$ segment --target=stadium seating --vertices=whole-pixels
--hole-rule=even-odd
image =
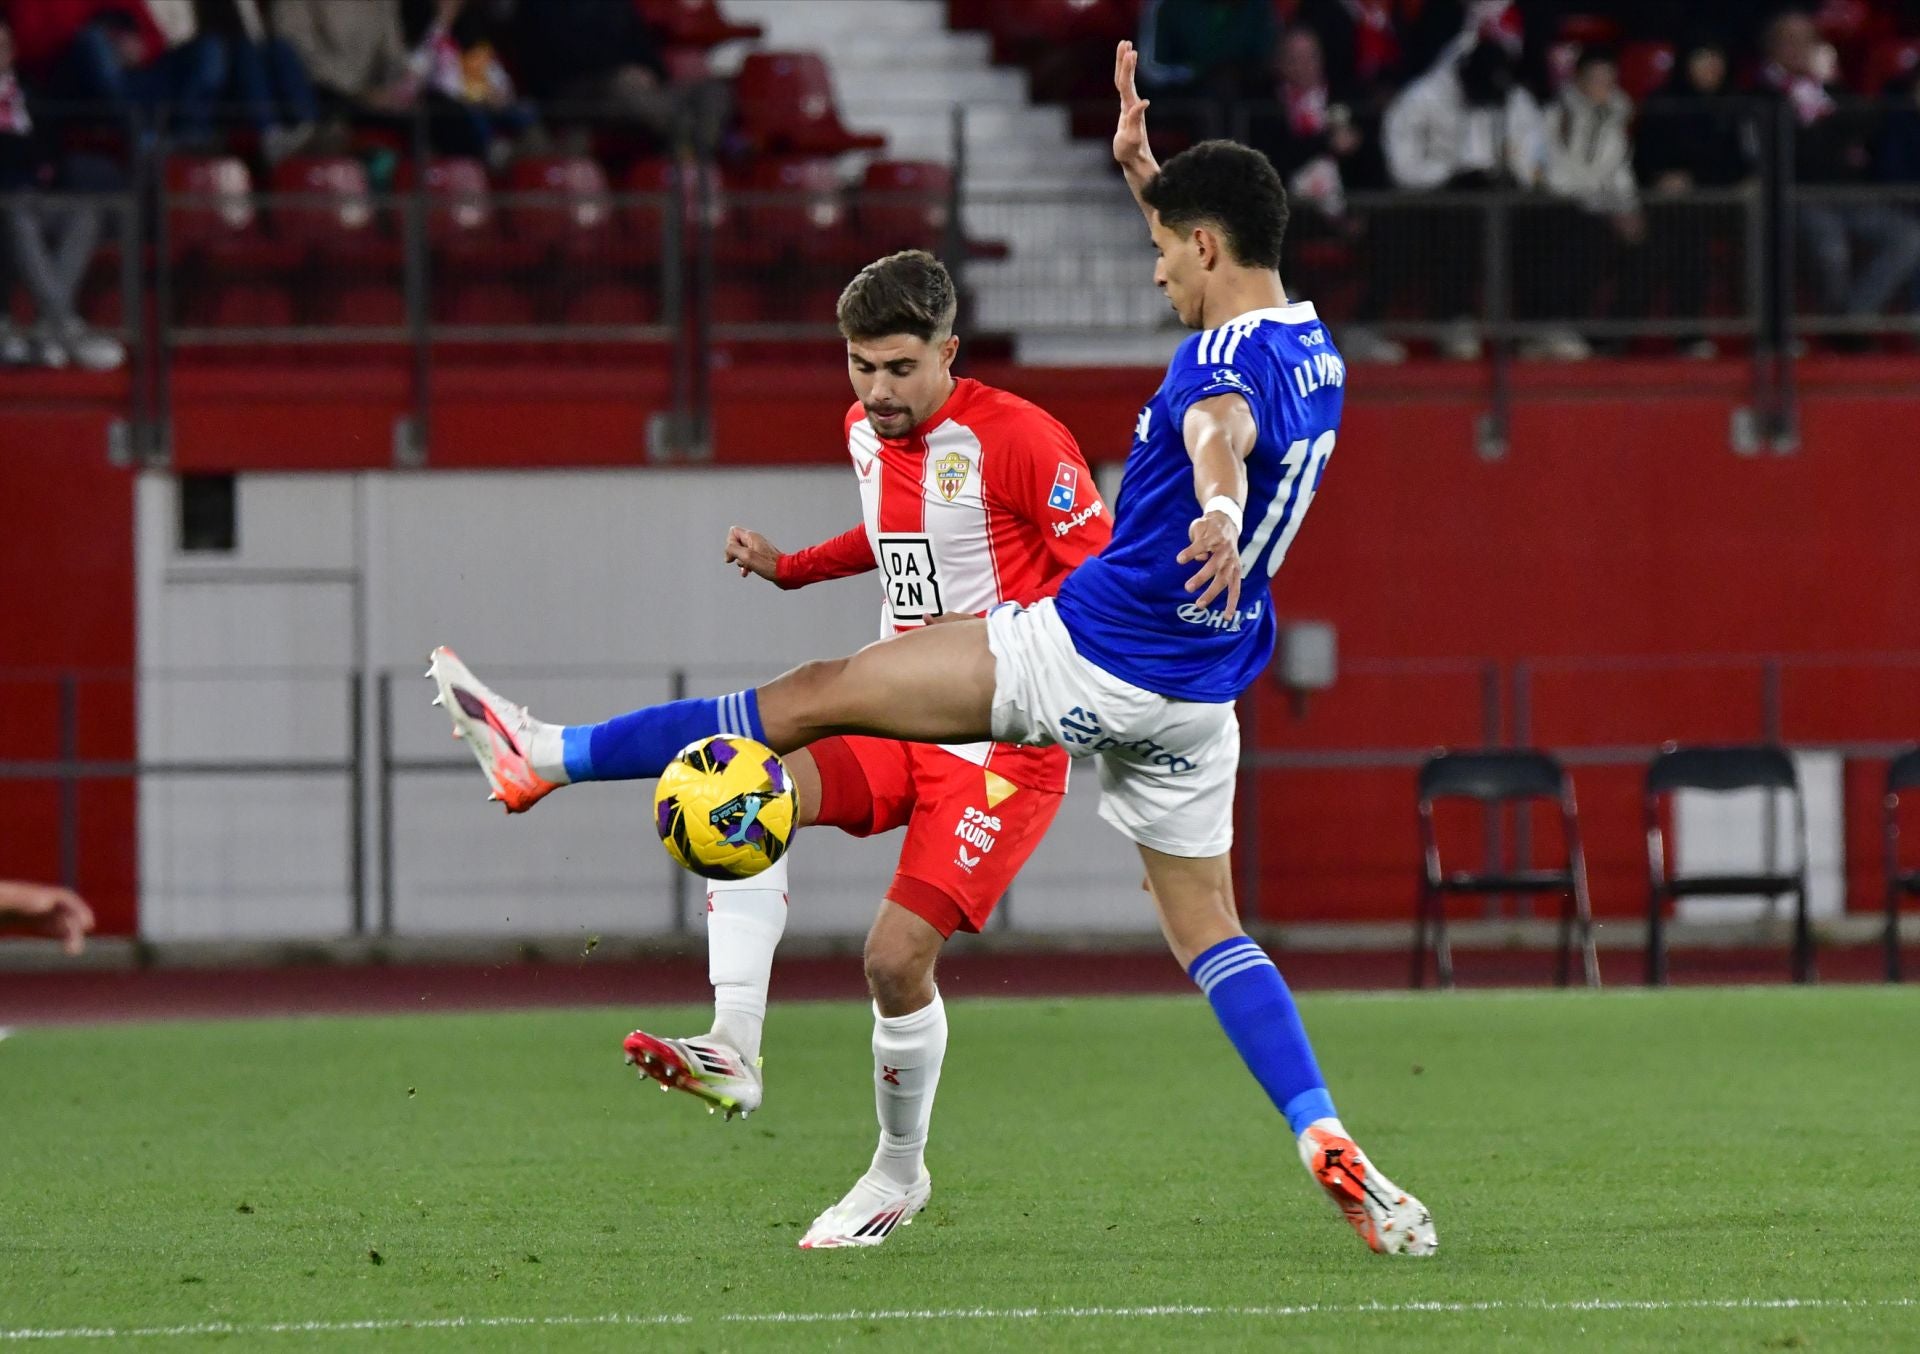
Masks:
[[[490,182],[484,165],[476,159],[461,157],[435,157],[428,160],[423,171],[417,172],[412,161],[403,161],[396,174],[395,189],[400,195],[423,189],[427,199],[424,220],[427,241],[436,254],[458,255],[481,255],[497,246],[495,213]]]
[[[1795,982],[1808,982],[1813,976],[1813,945],[1808,917],[1808,840],[1806,808],[1792,756],[1777,746],[1667,747],[1651,762],[1646,775],[1643,808],[1649,852],[1649,884],[1645,980],[1648,985],[1665,985],[1668,974],[1665,917],[1667,905],[1682,898],[1763,896],[1773,903],[1788,895],[1795,899],[1792,975]],[[1773,811],[1772,797],[1782,793],[1790,798],[1794,825],[1790,835],[1791,860],[1783,863],[1769,831],[1770,856],[1755,872],[1674,874],[1666,852],[1664,816],[1673,795],[1683,791],[1724,793],[1748,790],[1766,791],[1765,814]]]
[[[273,171],[272,188],[276,198],[271,211],[275,233],[281,240],[303,246],[327,258],[368,258],[384,253],[393,254],[391,239],[384,240],[377,228],[378,216],[365,165],[347,156],[302,156],[286,159]]]
[[[732,22],[721,11],[717,0],[633,0],[641,15],[666,44],[707,50],[724,42],[761,37],[763,30],[760,24]]]
[[[614,214],[606,172],[597,161],[581,156],[547,156],[523,158],[512,167],[508,186],[514,197],[505,214],[512,238],[538,262],[555,255],[572,261],[603,256],[612,233]]]
[[[1453,969],[1444,905],[1447,895],[1560,895],[1563,900],[1555,982],[1562,987],[1569,982],[1571,950],[1578,943],[1586,986],[1599,987],[1600,975],[1594,940],[1586,861],[1578,828],[1578,813],[1572,781],[1553,756],[1534,750],[1490,750],[1474,752],[1444,752],[1428,759],[1419,773],[1417,806],[1423,855],[1412,964],[1412,987],[1424,987],[1428,952],[1434,955],[1437,981],[1442,988],[1453,987]],[[1536,870],[1523,861],[1514,869],[1448,870],[1443,866],[1435,820],[1436,805],[1447,800],[1471,801],[1489,815],[1516,804],[1526,813],[1534,801],[1552,802],[1561,819],[1563,864]]]
[[[937,251],[944,249],[952,209],[953,175],[948,166],[935,162],[878,160],[867,165],[857,202],[857,224],[861,235],[874,255],[915,248]]]
[[[235,156],[173,156],[167,160],[164,175],[165,191],[168,197],[167,242],[175,257],[202,251],[215,252],[255,235],[258,217],[252,190],[252,176],[245,163]]]
[[[1890,83],[1913,73],[1920,65],[1920,39],[1907,38],[1883,42],[1873,47],[1867,54],[1861,81],[1861,92],[1876,98],[1885,92]]]
[[[841,123],[827,66],[816,52],[759,52],[747,56],[734,83],[734,96],[740,134],[758,153],[827,156],[858,150],[882,149],[885,136],[850,131]]]

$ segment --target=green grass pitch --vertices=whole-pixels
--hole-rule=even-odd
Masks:
[[[1319,998],[1302,1002],[1345,1118],[1386,1169],[1433,1207],[1443,1250],[1429,1262],[1371,1256],[1306,1181],[1288,1137],[1197,998],[956,1001],[930,1159],[936,1192],[919,1221],[876,1250],[804,1253],[796,1237],[863,1169],[872,1141],[868,1012],[854,1005],[776,1005],[769,1028],[767,1109],[732,1125],[639,1082],[619,1062],[618,1039],[636,1018],[663,1031],[702,1028],[691,1009],[213,1023],[20,1031],[0,1044],[0,1348],[463,1349],[1066,1349],[1727,1350],[1920,1348],[1920,1270],[1912,1215],[1920,1192],[1920,992],[1837,989]]]

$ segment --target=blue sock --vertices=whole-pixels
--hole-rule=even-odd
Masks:
[[[1257,943],[1243,935],[1218,943],[1196,958],[1187,971],[1210,1000],[1218,1020],[1253,1075],[1284,1115],[1296,1136],[1315,1120],[1337,1116],[1291,994],[1273,961]]]
[[[701,738],[716,734],[735,734],[765,741],[755,688],[715,698],[693,698],[647,707],[592,725],[564,726],[561,735],[566,773],[572,782],[656,778],[682,749]]]

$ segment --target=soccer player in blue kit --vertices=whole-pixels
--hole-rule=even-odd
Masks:
[[[684,745],[717,732],[749,735],[785,752],[834,734],[869,734],[927,742],[994,741],[1062,745],[1071,756],[1097,759],[1103,817],[1136,843],[1168,945],[1210,1002],[1229,1039],[1288,1124],[1305,1167],[1373,1251],[1418,1256],[1436,1252],[1436,1232],[1428,1209],[1385,1177],[1342,1125],[1288,988],[1270,957],[1238,924],[1229,858],[1239,743],[1235,700],[1268,666],[1276,638],[1268,590],[1327,468],[1341,415],[1346,369],[1311,304],[1288,302],[1278,271],[1288,207],[1284,187],[1263,155],[1231,142],[1202,142],[1158,166],[1148,146],[1130,42],[1115,54],[1120,113],[1113,151],[1147,220],[1158,256],[1154,279],[1192,335],[1181,344],[1159,389],[1139,414],[1107,549],[1070,573],[1056,597],[917,630],[869,646],[850,658],[810,662],[756,689],[644,708],[595,725],[547,724],[487,689],[448,649],[436,649],[429,675],[498,796],[522,808],[571,781],[655,778]],[[888,1212],[896,1226],[925,1205],[932,1182],[923,1177]],[[914,1050],[896,1049],[900,1072],[915,1074]]]

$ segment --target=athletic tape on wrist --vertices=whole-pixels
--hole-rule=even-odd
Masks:
[[[1203,514],[1207,513],[1218,512],[1228,517],[1233,524],[1236,534],[1243,528],[1243,515],[1241,506],[1230,497],[1223,495],[1216,495],[1203,505]]]

